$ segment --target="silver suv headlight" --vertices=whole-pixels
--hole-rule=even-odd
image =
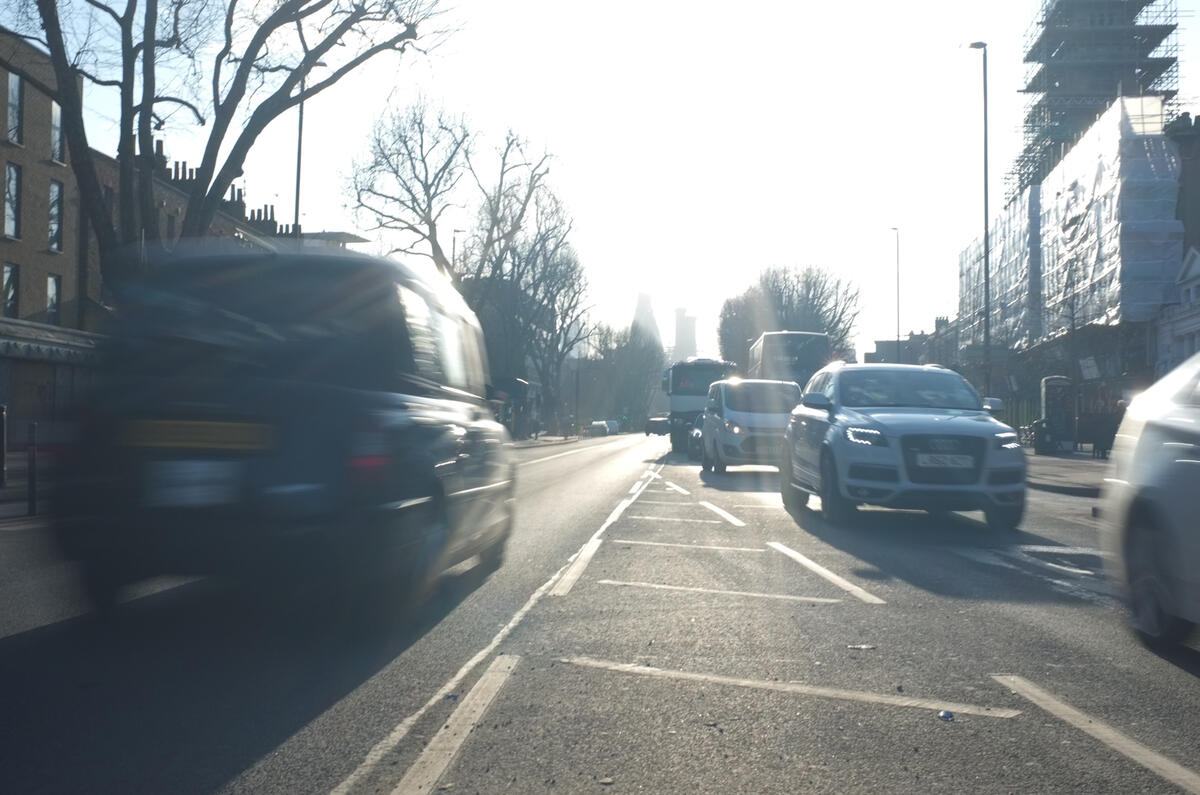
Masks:
[[[1011,450],[1017,450],[1021,449],[1018,434],[1010,431],[1011,432],[1001,432],[994,434],[996,449]]]
[[[888,441],[882,432],[876,429],[860,427],[849,427],[845,429],[845,436],[852,443],[870,446],[879,446],[884,447],[888,446]]]

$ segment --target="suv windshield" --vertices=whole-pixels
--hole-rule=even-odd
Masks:
[[[979,396],[969,384],[958,374],[946,371],[899,370],[887,369],[871,370],[848,370],[839,377],[839,388],[842,405],[850,407],[907,407],[979,410],[983,407]]]
[[[769,414],[778,414],[789,413],[799,403],[801,395],[799,386],[789,383],[744,383],[726,388],[726,406],[732,411]]]

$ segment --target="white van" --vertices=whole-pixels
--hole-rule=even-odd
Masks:
[[[733,378],[716,382],[711,385],[702,424],[701,455],[703,471],[724,472],[728,465],[764,464],[778,465],[782,451],[782,444],[791,411],[801,400],[800,386],[790,381]]]

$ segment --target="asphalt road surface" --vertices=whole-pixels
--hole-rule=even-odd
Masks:
[[[489,576],[467,565],[446,573],[432,597],[417,605],[380,592],[375,621],[353,630],[321,618],[311,603],[282,603],[264,591],[169,579],[150,584],[105,623],[83,609],[71,567],[53,560],[37,522],[6,526],[0,538],[0,792],[238,793],[511,792],[1017,791],[1146,792],[1200,791],[1200,653],[1190,646],[1164,657],[1143,649],[1124,627],[1121,609],[1102,577],[1090,500],[1032,491],[1022,531],[1008,536],[986,530],[979,515],[864,510],[851,528],[830,528],[815,512],[785,513],[773,468],[736,468],[717,476],[668,451],[665,438],[636,435],[519,450],[519,517],[505,565]]]

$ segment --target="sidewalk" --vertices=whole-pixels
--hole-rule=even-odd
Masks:
[[[1099,496],[1100,488],[1111,464],[1109,460],[1093,459],[1090,453],[1065,451],[1051,455],[1036,455],[1027,450],[1027,484],[1029,488],[1080,497],[1095,498]]]

